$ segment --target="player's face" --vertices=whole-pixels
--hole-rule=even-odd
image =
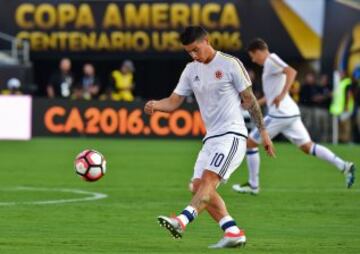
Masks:
[[[189,54],[192,58],[194,60],[200,62],[206,62],[208,58],[206,48],[208,46],[208,42],[206,38],[203,39],[199,41],[196,41],[190,44],[186,45],[184,45],[184,48]]]
[[[249,55],[252,61],[253,62],[259,65],[263,65],[264,63],[264,58],[262,52],[260,50],[256,50],[254,51],[249,51]]]

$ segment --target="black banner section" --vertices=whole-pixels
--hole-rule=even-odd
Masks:
[[[123,103],[108,101],[82,101],[39,99],[33,98],[33,136],[78,136],[113,137],[171,137],[202,138],[206,132],[199,112],[196,106],[188,104],[183,107],[170,114],[157,112],[150,116],[146,115],[143,111],[144,103]]]
[[[225,0],[215,1],[187,1],[183,0],[173,1],[102,1],[48,0],[10,1],[0,0],[0,12],[2,23],[2,32],[30,41],[32,59],[42,59],[60,57],[64,54],[69,54],[73,57],[88,58],[90,52],[92,58],[109,58],[122,57],[143,58],[184,57],[179,40],[179,34],[186,25],[201,25],[209,31],[212,44],[216,49],[235,54],[239,54],[252,38],[260,36],[267,40],[272,49],[287,58],[298,58],[302,57],[273,8],[270,1]]]
[[[326,17],[325,21],[322,56],[322,68],[324,72],[332,73],[335,69],[350,76],[354,70],[360,63],[360,9],[356,8],[350,4],[350,0],[348,6],[347,4],[335,1],[327,1],[326,10]]]

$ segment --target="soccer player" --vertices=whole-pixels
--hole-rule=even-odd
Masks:
[[[287,64],[275,54],[269,52],[268,46],[264,40],[260,39],[256,39],[249,44],[248,52],[253,62],[264,67],[263,69],[262,78],[264,97],[258,100],[260,105],[267,104],[268,110],[268,114],[264,119],[265,123],[265,127],[268,131],[271,138],[281,133],[289,140],[307,154],[315,156],[332,164],[345,174],[347,188],[350,188],[354,182],[355,178],[355,167],[353,163],[345,161],[337,156],[327,148],[319,144],[315,144],[311,139],[301,119],[300,111],[297,105],[288,93],[297,73],[294,69]],[[251,130],[251,132],[247,141],[247,162],[249,173],[249,178],[247,183],[243,185],[235,184],[232,189],[238,192],[254,194],[259,193],[259,180],[260,158],[257,146],[263,141],[258,129]]]
[[[234,57],[215,50],[209,43],[208,34],[204,29],[198,26],[191,26],[186,28],[180,37],[181,42],[194,61],[187,64],[173,93],[168,97],[157,101],[153,100],[147,102],[144,109],[147,114],[151,114],[156,111],[171,112],[178,108],[183,102],[185,97],[194,94],[199,106],[200,110],[207,132],[203,142],[203,146],[197,158],[191,183],[192,200],[178,216],[174,217],[158,216],[158,222],[164,227],[176,238],[181,238],[186,226],[195,219],[205,208],[219,225],[221,229],[225,231],[224,236],[218,243],[208,247],[213,248],[235,247],[245,244],[246,240],[244,232],[240,230],[235,221],[229,214],[223,200],[216,190],[221,182],[226,182],[230,176],[241,163],[245,155],[247,132],[241,112],[241,105],[249,111],[257,126],[264,141],[264,146],[268,155],[274,156],[274,149],[263,122],[261,111],[255,97],[252,92],[250,80],[241,62]]]

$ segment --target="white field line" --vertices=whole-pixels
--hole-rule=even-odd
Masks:
[[[20,201],[16,202],[0,202],[0,206],[26,205],[47,205],[58,204],[78,202],[91,201],[107,198],[109,196],[106,194],[96,192],[92,192],[75,189],[52,188],[29,187],[25,187],[19,186],[20,187],[6,188],[1,188],[0,191],[16,191],[47,192],[55,192],[68,193],[72,193],[80,195],[87,195],[84,197],[79,198],[63,199],[48,200],[34,201],[28,201],[24,202]]]
[[[346,187],[342,188],[307,188],[298,187],[300,188],[270,188],[272,187],[268,188],[264,187],[266,188],[261,188],[261,192],[278,193],[288,192],[297,193],[351,193],[356,192],[356,193],[360,192],[360,189],[356,188],[347,189]]]

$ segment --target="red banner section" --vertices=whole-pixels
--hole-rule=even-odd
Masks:
[[[170,114],[166,113],[157,112],[150,116],[146,115],[143,111],[144,103],[121,103],[109,101],[75,101],[63,100],[33,99],[33,136],[89,136],[132,137],[175,137],[198,138],[203,137],[206,131],[202,121],[200,113],[195,105],[186,105],[182,108]]]

